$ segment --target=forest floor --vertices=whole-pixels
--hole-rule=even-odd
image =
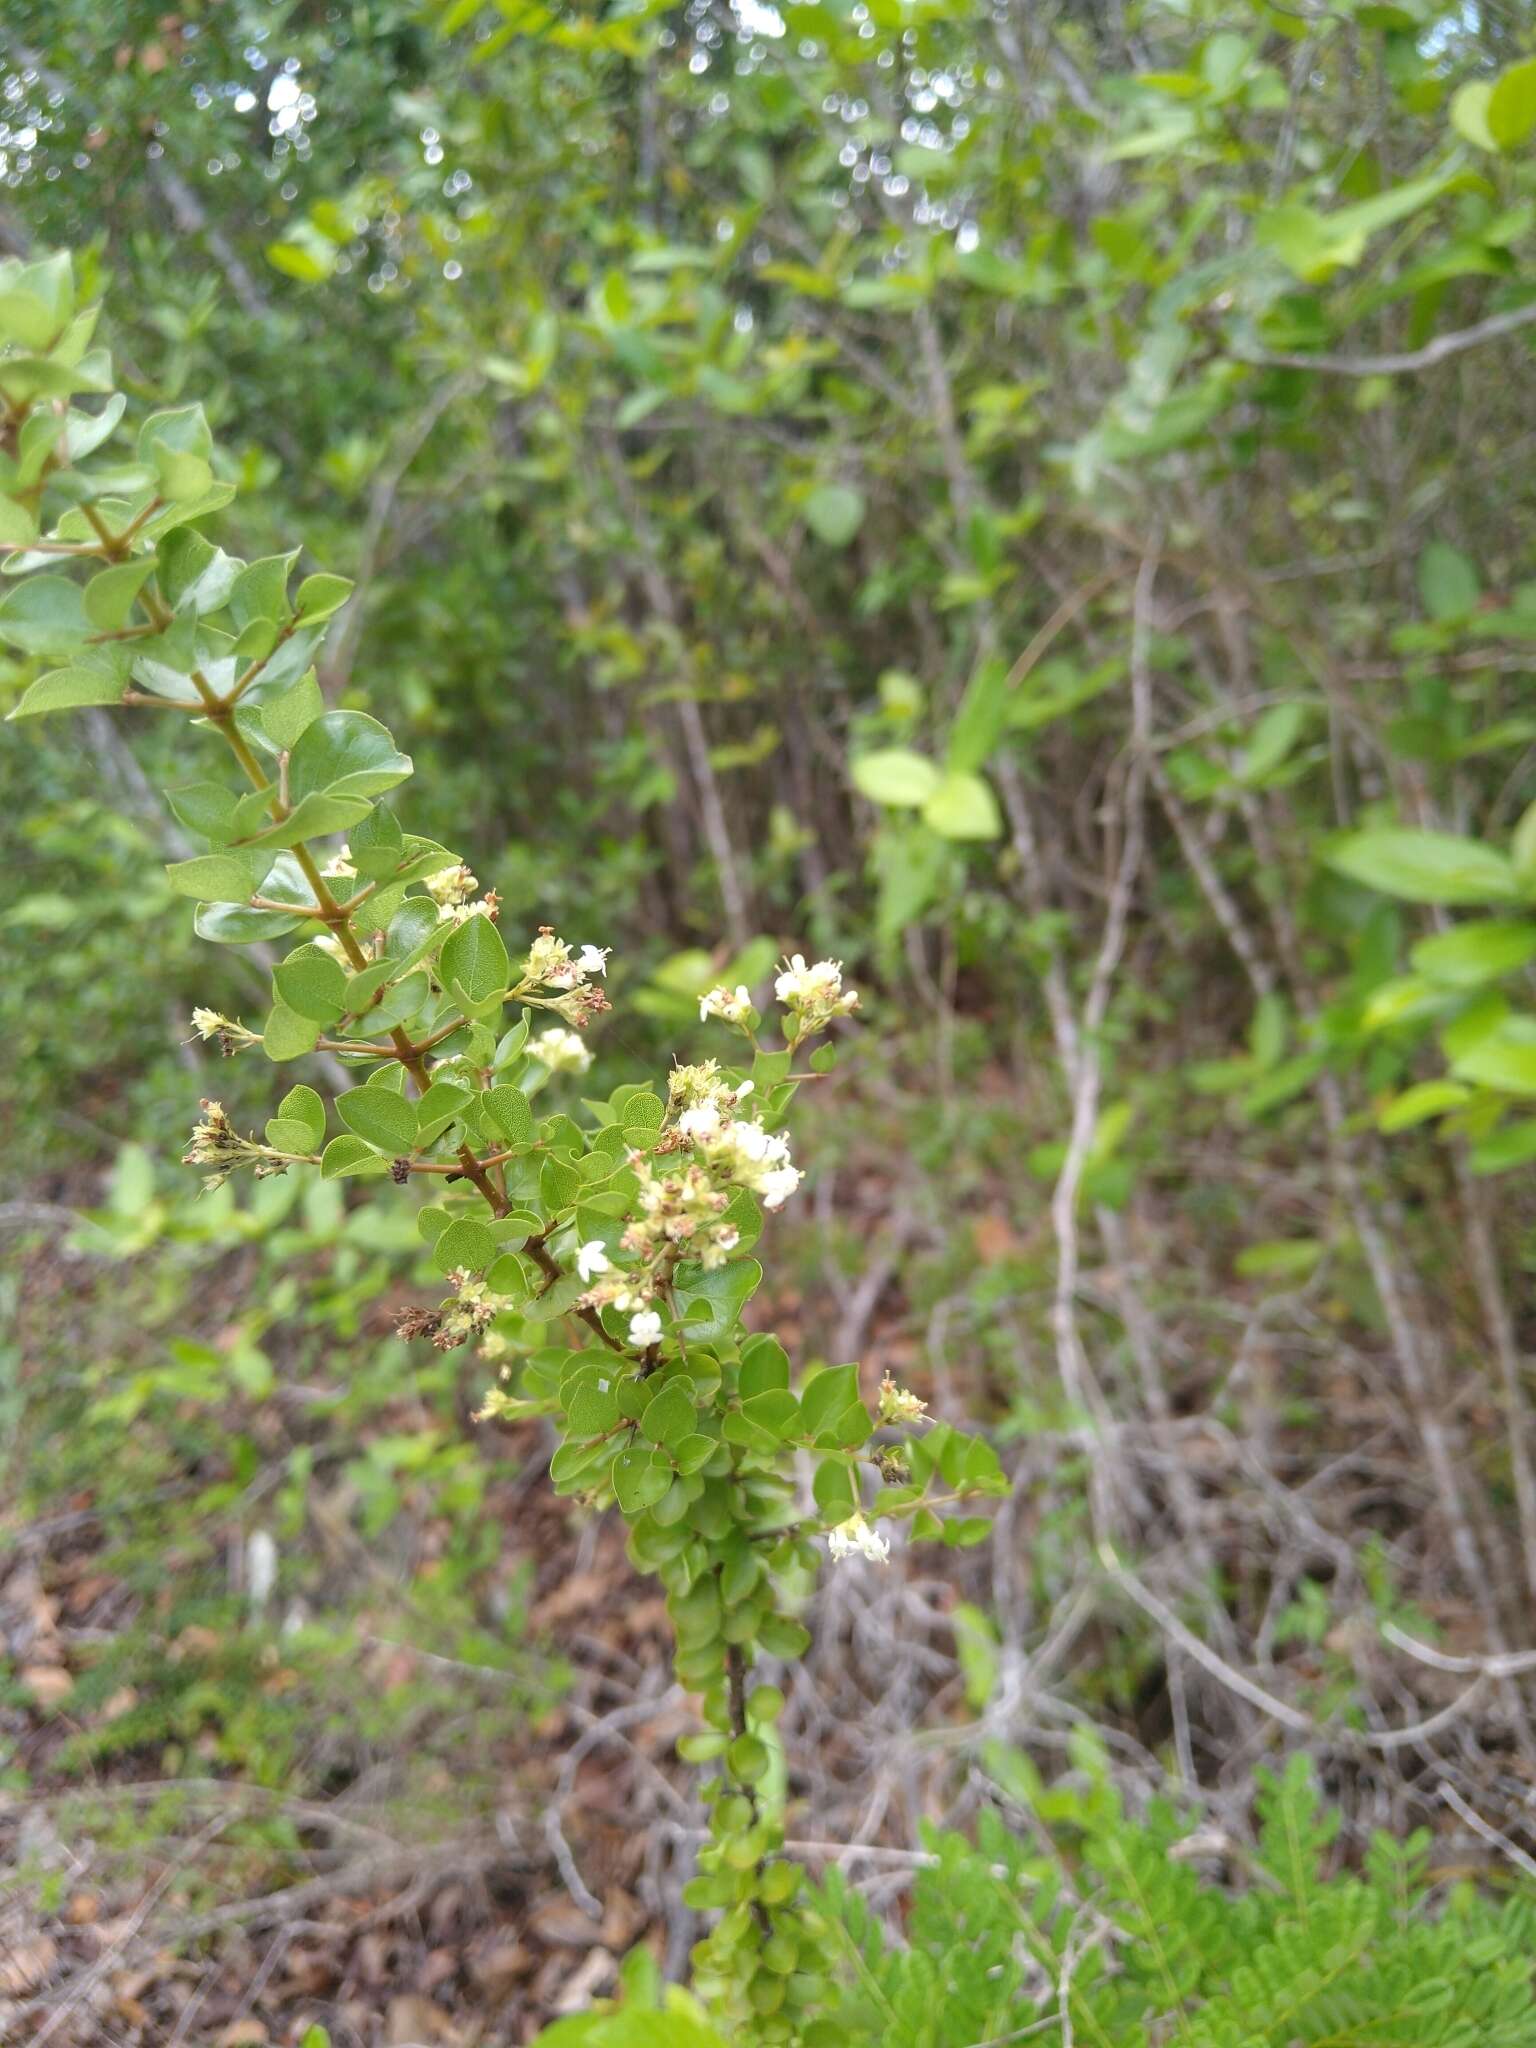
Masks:
[[[585,1524],[537,1487],[518,1500],[507,1540],[538,1562],[528,1625],[538,1641],[562,1648],[579,1674],[569,1691],[496,1745],[494,1812],[458,1812],[450,1773],[440,1770],[433,1809],[413,1812],[392,1795],[386,1774],[366,1774],[328,1797],[301,1798],[220,1777],[145,1775],[150,1760],[126,1756],[83,1777],[59,1751],[71,1732],[72,1652],[112,1625],[116,1587],[87,1540],[14,1554],[0,1584],[0,1639],[33,1704],[3,1711],[0,1732],[28,1781],[24,1794],[0,1794],[0,1916],[0,2039],[68,2048],[288,2048],[318,2021],[338,2048],[482,2048],[528,2041],[548,2019],[614,1989],[618,1957],[651,1932],[666,1940],[665,1873],[696,1821],[672,1747],[694,1720],[669,1685],[663,1605],[630,1569],[614,1522]],[[381,1640],[361,1654],[351,1681],[381,1691],[412,1681],[423,1652]],[[473,1703],[508,1674],[432,1656],[438,1676]],[[218,1652],[192,1628],[171,1645],[192,1660]],[[261,1689],[275,1695],[293,1678],[274,1649]],[[657,1838],[658,1808],[673,1822],[670,1843]],[[108,1718],[135,1702],[107,1699]]]

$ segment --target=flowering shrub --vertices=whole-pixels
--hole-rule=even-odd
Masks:
[[[11,586],[0,603],[0,638],[40,668],[13,717],[112,703],[181,721],[216,757],[166,794],[177,819],[207,848],[166,871],[211,943],[286,942],[259,1024],[197,1009],[193,1029],[229,1056],[256,1050],[280,1067],[320,1050],[358,1077],[330,1103],[306,1081],[289,1087],[259,1137],[241,1132],[217,1101],[205,1101],[185,1158],[216,1186],[238,1171],[382,1180],[428,1192],[418,1216],[446,1288],[437,1307],[405,1313],[400,1330],[445,1349],[474,1341],[499,1370],[485,1413],[551,1416],[561,1433],[550,1476],[559,1491],[623,1513],[635,1564],[661,1577],[676,1633],[678,1676],[699,1695],[702,1729],[679,1746],[690,1761],[713,1764],[710,1837],[687,1897],[720,1916],[695,1954],[696,1988],[717,2016],[766,2043],[836,2039],[817,2021],[827,1929],[780,1850],[782,1819],[767,1789],[782,1693],[757,1667],[801,1654],[809,1638],[797,1615],[824,1537],[831,1556],[886,1560],[891,1526],[965,1545],[986,1528],[949,1510],[1002,1484],[988,1447],[923,1418],[923,1403],[886,1381],[871,1409],[852,1362],[794,1377],[783,1346],[739,1321],[762,1275],[749,1250],[802,1179],[781,1126],[799,1084],[832,1066],[832,1047],[805,1048],[858,1003],[835,962],[791,957],[773,984],[778,1023],[770,1033],[747,988],[710,990],[699,1009],[727,1030],[733,1056],[674,1067],[663,1092],[634,1080],[601,1100],[535,1114],[536,1095],[590,1065],[585,1033],[607,1008],[608,949],[541,929],[508,944],[497,901],[456,852],[405,830],[383,798],[412,772],[386,728],[363,712],[327,708],[313,662],[351,586],[324,572],[293,579],[299,551],[241,562],[198,530],[234,498],[198,406],[153,413],[128,448],[117,440],[125,408],[68,255],[0,266],[0,550]]]

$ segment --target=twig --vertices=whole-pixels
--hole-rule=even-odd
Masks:
[[[1127,1570],[1105,1546],[1100,1553],[1101,1561],[1112,1582],[1129,1596],[1188,1655],[1227,1688],[1296,1733],[1311,1735],[1317,1726],[1312,1717],[1286,1703],[1227,1662],[1183,1624],[1169,1608]]]
[[[1057,1247],[1057,1269],[1051,1320],[1062,1387],[1070,1406],[1080,1411],[1097,1405],[1093,1399],[1090,1371],[1078,1324],[1076,1299],[1079,1269],[1078,1198],[1098,1119],[1102,1073],[1101,1033],[1124,943],[1145,841],[1145,789],[1150,749],[1152,704],[1149,657],[1152,604],[1157,570],[1156,547],[1145,553],[1136,579],[1132,633],[1132,724],[1123,839],[1088,993],[1076,1029],[1077,1071],[1071,1076],[1072,1112],[1068,1142],[1049,1208]]]
[[[1488,1674],[1479,1674],[1472,1684],[1445,1708],[1417,1723],[1393,1730],[1366,1732],[1363,1738],[1369,1747],[1386,1753],[1428,1739],[1453,1725],[1476,1703],[1489,1681]]]
[[[1475,1812],[1448,1781],[1441,1780],[1438,1788],[1440,1797],[1481,1839],[1500,1850],[1526,1876],[1536,1879],[1536,1860]]]
[[[1491,1678],[1508,1678],[1536,1670],[1536,1650],[1488,1655],[1457,1655],[1441,1651],[1410,1636],[1393,1622],[1382,1625],[1382,1635],[1418,1661],[1438,1670],[1450,1673],[1475,1673]]]
[[[1313,354],[1304,352],[1234,351],[1239,359],[1259,367],[1297,368],[1358,377],[1410,373],[1428,368],[1456,354],[1536,322],[1536,300],[1525,305],[1495,314],[1469,327],[1441,335],[1416,350],[1399,353],[1348,355]]]

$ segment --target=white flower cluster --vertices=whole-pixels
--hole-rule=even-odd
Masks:
[[[575,988],[593,974],[605,975],[608,956],[612,949],[585,944],[573,958],[571,946],[547,926],[541,928],[523,963],[521,979],[524,986],[544,986],[562,990]]]
[[[791,1164],[788,1140],[781,1135],[768,1133],[759,1121],[739,1117],[734,1113],[753,1089],[750,1080],[732,1088],[721,1079],[716,1061],[674,1069],[669,1085],[671,1127],[677,1138],[702,1153],[707,1164],[725,1181],[758,1195],[769,1210],[777,1210],[798,1186],[803,1174]]]
[[[609,1007],[605,994],[590,984],[592,976],[605,976],[610,949],[584,943],[576,952],[549,927],[543,925],[519,968],[519,990],[531,992],[538,989],[557,991],[553,998],[546,998],[543,1006],[557,1010],[571,1024],[583,1028],[590,1016]]]
[[[494,889],[479,897],[474,895],[479,886],[477,878],[465,863],[458,862],[425,878],[425,887],[438,907],[439,923],[461,925],[472,917],[483,916],[495,922],[499,916],[500,898]]]
[[[732,1024],[745,1024],[751,1018],[752,1006],[749,990],[739,983],[733,991],[719,985],[701,996],[699,1007],[700,1021],[707,1021],[713,1017]]]
[[[349,846],[344,842],[330,857],[320,871],[324,879],[354,879],[358,873],[351,856]]]
[[[840,1561],[859,1554],[871,1562],[883,1564],[889,1561],[891,1543],[870,1526],[861,1512],[856,1512],[828,1533],[827,1540],[829,1555],[835,1561]]]
[[[725,1215],[738,1188],[755,1193],[767,1208],[778,1208],[800,1182],[801,1172],[791,1164],[787,1140],[737,1112],[753,1086],[749,1081],[732,1088],[714,1060],[672,1071],[667,1111],[656,1153],[632,1152],[628,1162],[637,1182],[635,1213],[622,1235],[621,1248],[635,1263],[616,1268],[601,1240],[581,1244],[575,1253],[576,1273],[589,1286],[582,1305],[598,1309],[609,1307],[631,1315],[630,1343],[642,1349],[660,1340],[661,1326],[650,1309],[681,1257],[696,1260],[708,1271],[721,1267],[738,1246],[741,1234]]]
[[[825,1027],[836,1017],[848,1015],[859,1005],[858,991],[842,988],[842,962],[824,959],[808,966],[803,954],[795,953],[785,962],[774,983],[776,999],[790,1012],[796,1028],[785,1036],[794,1044]]]
[[[528,1048],[532,1056],[538,1060],[552,1073],[566,1072],[579,1074],[585,1072],[592,1065],[592,1053],[578,1033],[562,1026],[554,1026],[546,1029],[533,1038]]]

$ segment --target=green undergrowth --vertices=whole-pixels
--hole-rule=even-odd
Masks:
[[[1030,1824],[1011,1827],[996,1810],[983,1813],[975,1838],[931,1829],[901,1935],[871,1910],[849,1880],[833,1872],[818,1897],[842,1947],[842,1998],[834,2021],[847,2048],[993,2048],[1030,2040],[1100,2048],[1525,2048],[1536,2039],[1536,1901],[1526,1892],[1496,1898],[1434,1867],[1431,1833],[1376,1834],[1352,1865],[1340,1856],[1337,1815],[1324,1806],[1306,1757],[1294,1755],[1282,1773],[1258,1772],[1254,1840],[1237,1842],[1203,1816],[1155,1801],[1142,1819],[1128,1816],[1091,1744],[1077,1743],[1078,1772],[1047,1792],[1027,1770],[1009,1772],[1014,1792],[1033,1793]],[[540,2037],[540,2048],[724,2048],[680,1993],[662,1989],[645,1959],[631,1959],[625,2004],[561,2022]]]
[[[73,1687],[62,1700],[45,1700],[47,1739],[27,1753],[39,1781],[60,1788],[110,1772],[170,1779],[214,1775],[310,1797],[339,1791],[387,1759],[389,1796],[410,1807],[432,1805],[449,1761],[458,1813],[471,1810],[474,1780],[563,1686],[561,1665],[527,1637],[530,1567],[507,1541],[497,1502],[520,1468],[492,1433],[470,1429],[462,1368],[440,1353],[411,1363],[372,1305],[408,1287],[423,1255],[410,1215],[349,1209],[335,1185],[278,1180],[199,1196],[158,1174],[145,1150],[124,1149],[100,1207],[24,1243],[18,1346],[10,1354],[7,1525],[35,1548],[46,1586],[86,1593],[68,1655]],[[0,1699],[36,1705],[21,1672],[0,1677]]]

